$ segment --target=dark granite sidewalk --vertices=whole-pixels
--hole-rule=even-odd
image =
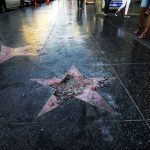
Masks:
[[[2,14],[0,14],[0,44],[11,48],[3,47],[4,52],[0,51],[0,58],[3,60],[0,64],[0,150],[121,150],[148,150],[150,147],[150,55],[150,38],[143,40],[138,40],[133,33],[139,16],[133,16],[127,20],[120,17],[116,17],[112,14],[107,18],[103,18],[99,16],[95,16],[95,10],[93,5],[85,5],[83,11],[78,11],[76,5],[76,1],[69,0],[56,0],[47,5],[42,5],[36,8],[30,7]],[[44,105],[54,91],[51,87],[41,85],[31,80],[34,78],[63,78],[73,64],[85,78],[108,77],[115,78],[107,85],[96,89],[97,93],[102,96],[106,103],[112,108],[113,112],[108,112],[100,108],[74,98],[72,98],[56,108],[39,117],[36,117]],[[24,52],[18,55],[22,48],[16,52],[16,48],[29,45],[30,46],[23,57]],[[10,57],[6,62],[4,59],[8,58],[8,53]]]

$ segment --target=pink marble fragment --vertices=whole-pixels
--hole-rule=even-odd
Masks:
[[[96,90],[96,86],[92,86],[91,88],[92,90]]]
[[[2,63],[8,60],[13,56],[10,55],[6,55],[4,56],[0,55],[0,63]]]
[[[92,90],[93,89],[85,89],[82,94],[79,95],[74,98],[77,98],[78,99],[86,102],[97,107],[99,107],[104,109],[110,112],[113,110],[110,108],[110,107],[103,99],[97,92]]]
[[[54,102],[50,101],[49,101],[48,105],[50,106],[54,106],[56,104]]]
[[[5,46],[1,46],[0,53],[0,63],[4,62],[5,61],[6,61],[12,57],[13,57],[11,53],[11,49]]]
[[[11,52],[12,48],[4,46],[5,45],[2,45],[0,50],[0,54],[1,53],[9,54]]]
[[[77,79],[83,79],[83,77],[81,73],[79,72],[75,66],[72,66],[68,72],[67,74]]]
[[[62,80],[63,79],[52,78],[50,79],[32,79],[30,80],[35,81],[40,84],[45,86],[49,86],[59,84]]]
[[[93,85],[97,86],[99,82],[105,80],[104,78],[89,78],[88,81]]]
[[[49,111],[50,111],[56,108],[58,105],[59,100],[58,100],[56,96],[52,95],[51,96],[46,103],[38,115],[39,116],[43,115],[44,114]]]

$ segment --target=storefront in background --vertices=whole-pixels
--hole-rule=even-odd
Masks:
[[[110,9],[114,9],[120,7],[122,3],[122,0],[112,0],[110,4]]]

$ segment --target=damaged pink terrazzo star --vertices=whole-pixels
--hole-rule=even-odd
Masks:
[[[109,112],[113,111],[112,110],[111,108],[104,100],[96,91],[96,88],[101,86],[101,84],[107,84],[107,80],[109,82],[114,78],[107,78],[109,79],[103,78],[94,78],[84,79],[80,72],[79,72],[75,66],[72,66],[68,72],[63,79],[52,78],[50,79],[32,79],[30,80],[35,81],[45,86],[50,86],[56,89],[49,99],[48,100],[38,115],[39,116],[44,114],[54,109],[59,106],[63,103],[71,98],[75,98],[86,102],[97,107],[104,109]]]
[[[29,49],[30,46],[21,47],[17,48],[12,48],[5,46],[2,45],[0,48],[0,63],[2,63],[15,56],[22,56],[37,55],[33,53],[31,53],[25,50]]]

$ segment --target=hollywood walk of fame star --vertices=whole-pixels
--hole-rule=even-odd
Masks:
[[[21,47],[17,48],[12,48],[5,46],[2,45],[0,48],[0,63],[2,63],[15,56],[24,56],[37,55],[34,53],[29,52],[26,50],[30,48],[30,46]]]
[[[97,107],[104,109],[107,111],[112,112],[112,110],[111,108],[97,92],[95,91],[97,87],[98,87],[102,84],[107,84],[105,83],[107,79],[103,78],[94,78],[84,79],[80,72],[79,72],[75,66],[72,66],[68,72],[63,79],[54,78],[46,79],[31,79],[32,81],[36,81],[36,82],[45,86],[50,86],[54,88],[55,88],[55,90],[53,94],[50,97],[38,115],[39,116],[44,114],[54,109],[59,106],[67,100],[72,99],[70,98],[75,98],[86,102]],[[108,80],[110,81],[110,77]]]

